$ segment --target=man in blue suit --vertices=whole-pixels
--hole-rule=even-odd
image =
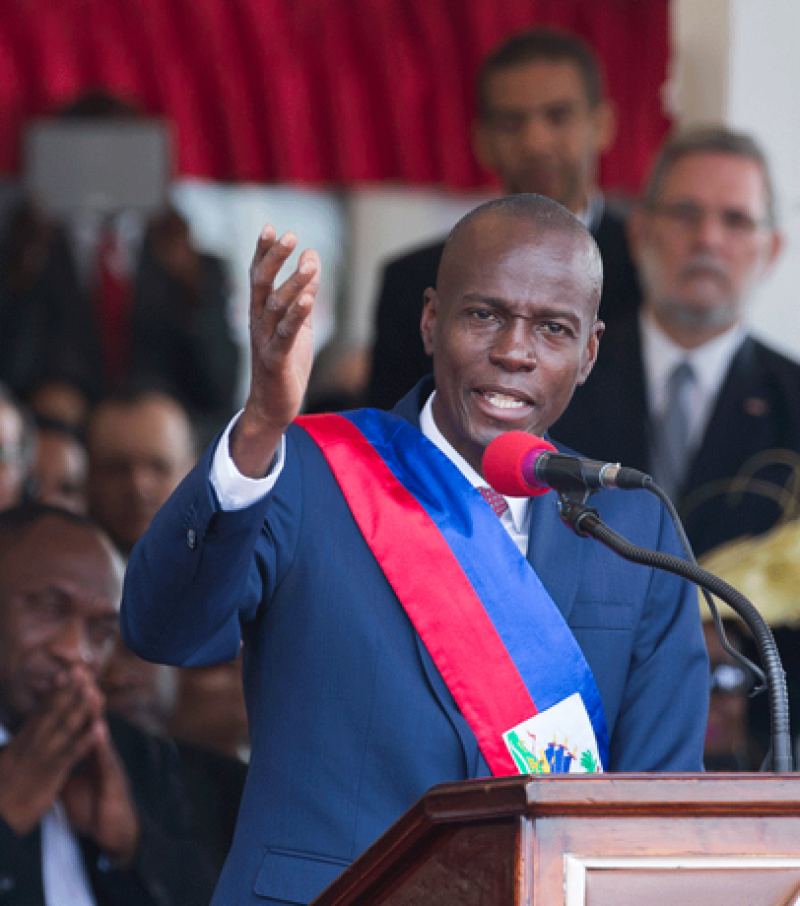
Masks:
[[[569,738],[582,740],[575,750],[585,768],[624,771],[700,770],[707,709],[708,668],[695,593],[677,577],[625,563],[599,544],[578,538],[559,521],[554,494],[496,501],[499,521],[480,493],[483,451],[493,438],[513,429],[543,436],[595,364],[603,324],[596,317],[602,279],[597,244],[571,213],[542,196],[518,195],[485,204],[458,223],[447,243],[435,289],[426,293],[422,337],[435,371],[389,414],[374,410],[297,419],[312,360],[311,314],[321,266],[313,250],[301,253],[296,271],[279,287],[275,279],[297,240],[266,227],[259,238],[251,271],[252,384],[244,410],[174,493],[133,552],[126,578],[122,618],[126,642],[145,658],[190,666],[235,658],[242,646],[253,752],[235,838],[214,903],[308,903],[434,784],[514,772],[510,737],[530,745],[529,770],[551,770],[535,740],[570,715]],[[643,493],[601,492],[592,500],[606,522],[642,546],[679,553],[677,538],[659,502]]]

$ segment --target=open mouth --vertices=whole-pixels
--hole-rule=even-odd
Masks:
[[[503,409],[520,409],[529,405],[525,401],[517,397],[489,391],[482,394],[485,399],[494,406]]]
[[[491,416],[500,417],[504,414],[511,416],[529,414],[534,405],[533,401],[528,397],[507,391],[496,389],[481,389],[476,391],[477,397],[481,402],[484,412]]]

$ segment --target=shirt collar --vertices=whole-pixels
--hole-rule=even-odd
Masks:
[[[474,470],[470,464],[458,453],[446,439],[437,426],[433,414],[432,406],[435,395],[435,390],[429,397],[420,413],[420,427],[424,436],[438,447],[441,452],[458,468],[461,473],[474,488],[487,486],[486,480]],[[514,527],[517,532],[524,532],[530,501],[529,497],[504,497],[508,505]]]
[[[733,359],[746,337],[746,329],[738,323],[719,336],[692,350],[687,350],[673,342],[659,326],[650,312],[643,309],[640,315],[640,328],[644,366],[647,379],[648,397],[651,412],[660,413],[666,405],[666,386],[669,375],[675,366],[682,361],[688,362],[693,368],[699,390],[705,398],[714,398],[721,385]]]

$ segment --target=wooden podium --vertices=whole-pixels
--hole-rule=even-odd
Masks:
[[[450,904],[461,906],[742,906],[800,906],[800,774],[611,774],[508,778],[435,786],[313,902],[314,906],[422,906]]]

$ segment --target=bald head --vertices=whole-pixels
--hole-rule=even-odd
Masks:
[[[436,288],[439,295],[447,296],[476,262],[480,262],[489,252],[498,224],[517,221],[533,246],[549,238],[562,237],[564,249],[571,261],[564,260],[565,268],[577,261],[585,271],[595,302],[595,311],[599,305],[603,275],[602,262],[598,246],[591,234],[571,212],[550,198],[535,194],[517,194],[493,200],[478,207],[461,218],[451,231],[446,241],[438,271]]]

